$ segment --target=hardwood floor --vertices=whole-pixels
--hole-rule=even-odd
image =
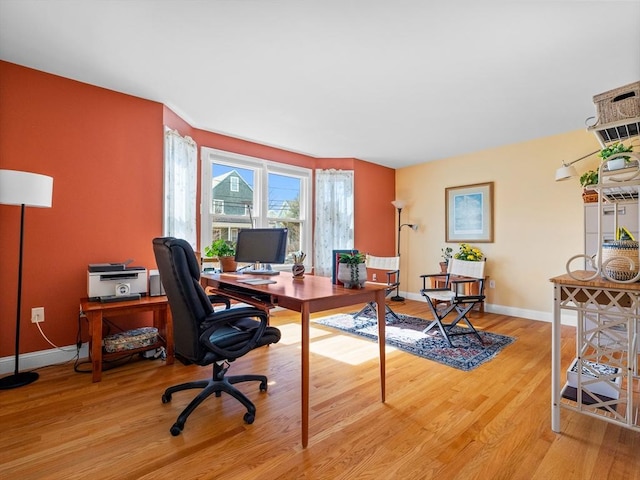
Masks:
[[[39,381],[16,390],[0,391],[0,477],[4,480],[47,479],[419,479],[640,479],[640,434],[563,409],[561,435],[550,429],[550,324],[492,314],[474,314],[474,324],[479,328],[517,337],[517,341],[503,350],[496,358],[470,372],[463,372],[395,350],[387,354],[387,402],[380,402],[376,344],[313,325],[311,377],[310,436],[308,449],[300,448],[300,367],[298,314],[278,310],[271,320],[284,331],[281,343],[255,351],[233,363],[229,373],[266,373],[270,381],[268,393],[260,393],[256,383],[239,386],[258,406],[255,424],[245,425],[242,405],[227,395],[206,400],[190,417],[181,436],[172,437],[168,430],[181,410],[197,391],[177,392],[169,404],[161,404],[161,394],[168,385],[210,376],[210,368],[141,360],[104,372],[102,382],[93,384],[89,375],[75,373],[70,365],[41,368]],[[409,301],[392,307],[398,312],[430,318],[425,303]],[[563,366],[574,356],[574,328],[564,327]]]

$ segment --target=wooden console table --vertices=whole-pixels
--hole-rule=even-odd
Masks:
[[[130,300],[119,302],[112,302],[104,303],[97,301],[91,301],[87,298],[81,299],[80,304],[81,312],[88,318],[90,341],[89,346],[92,364],[92,382],[100,382],[102,375],[102,364],[103,358],[109,358],[143,351],[151,349],[154,345],[148,346],[143,348],[114,353],[103,353],[102,339],[103,321],[104,316],[117,316],[135,314],[143,312],[153,312],[153,326],[158,329],[159,338],[156,347],[163,346],[166,350],[166,364],[172,364],[174,359],[173,323],[168,303],[166,296],[147,296],[137,300]]]

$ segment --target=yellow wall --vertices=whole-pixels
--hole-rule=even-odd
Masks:
[[[571,161],[600,148],[594,134],[581,130],[564,134],[430,162],[397,170],[396,178],[396,197],[406,200],[408,204],[402,212],[402,223],[417,223],[421,226],[417,232],[404,228],[401,238],[401,282],[408,298],[419,299],[421,284],[420,274],[438,272],[441,250],[445,245],[445,188],[494,181],[494,243],[471,243],[481,248],[487,257],[487,273],[496,284],[494,289],[486,289],[488,311],[550,321],[552,313],[552,284],[548,281],[551,277],[565,273],[565,264],[570,257],[584,252],[582,189],[577,178],[555,183],[554,175],[562,160]],[[579,174],[597,165],[599,159],[594,156],[576,164]],[[457,250],[458,243],[448,244]]]

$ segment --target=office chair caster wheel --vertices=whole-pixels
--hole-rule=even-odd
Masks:
[[[268,387],[268,386],[266,382],[261,382],[259,388],[261,392],[267,391]]]
[[[244,420],[247,424],[251,424],[253,423],[255,419],[255,415],[248,412],[244,414]]]
[[[163,394],[162,397],[162,403],[165,404],[170,402],[171,400],[171,394]]]
[[[181,433],[182,429],[181,427],[180,427],[176,424],[175,424],[170,428],[170,432],[172,436],[177,436]]]

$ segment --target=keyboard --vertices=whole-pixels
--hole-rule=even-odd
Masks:
[[[280,272],[276,270],[266,269],[247,269],[242,271],[244,274],[265,275],[278,275],[281,273]]]

